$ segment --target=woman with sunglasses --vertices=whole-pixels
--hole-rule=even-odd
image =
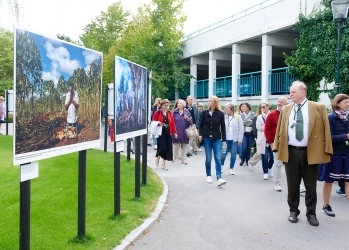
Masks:
[[[258,129],[257,136],[256,145],[257,149],[257,153],[261,154],[262,156],[262,165],[264,176],[263,174],[263,179],[266,180],[269,178],[269,169],[271,169],[273,165],[274,161],[273,153],[271,148],[269,144],[266,142],[266,138],[264,132],[264,128],[266,119],[269,112],[269,104],[266,102],[262,102],[261,109],[261,113],[257,118],[256,125],[257,131]]]

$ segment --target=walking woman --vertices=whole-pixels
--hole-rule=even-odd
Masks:
[[[349,96],[342,94],[337,94],[332,102],[332,112],[328,115],[331,133],[333,152],[330,163],[321,164],[319,170],[319,180],[324,181],[323,190],[323,198],[324,202],[322,210],[328,216],[334,217],[335,215],[330,205],[330,198],[333,182],[343,180],[345,184],[344,188],[347,199],[349,200],[349,117],[347,111],[349,108]]]
[[[160,106],[161,98],[156,98],[154,102],[154,104],[151,111],[151,120],[153,120],[153,117],[156,111],[158,110]],[[157,149],[157,137],[156,139],[155,135],[153,135],[153,146],[156,151]]]
[[[242,143],[243,136],[244,130],[243,122],[241,116],[237,114],[234,114],[234,105],[229,103],[228,102],[225,106],[225,116],[226,136],[227,150],[224,152],[222,152],[222,160],[221,158],[222,172],[223,172],[224,163],[226,158],[227,153],[230,149],[231,154],[230,161],[229,174],[234,175],[234,167],[236,159],[238,145],[241,145]]]
[[[243,121],[244,127],[244,133],[242,145],[242,153],[240,165],[241,167],[244,163],[248,164],[248,162],[251,156],[251,151],[252,145],[254,141],[254,137],[252,131],[252,121],[254,116],[254,112],[251,112],[251,107],[249,103],[243,103],[240,108],[241,110],[241,114],[240,114]]]
[[[189,139],[187,137],[186,133],[186,129],[193,123],[192,120],[190,112],[186,109],[185,108],[186,104],[185,101],[180,99],[177,103],[177,108],[173,110],[173,113],[174,121],[177,131],[178,136],[177,138],[173,138],[174,148],[174,152],[173,161],[174,163],[178,155],[179,148],[181,148],[181,158],[180,158],[183,164],[187,165],[186,158],[185,160],[187,144],[189,143]]]
[[[217,185],[220,186],[226,184],[226,181],[222,179],[221,174],[221,163],[222,147],[222,143],[224,143],[226,149],[226,131],[224,118],[224,114],[221,110],[218,97],[216,96],[210,96],[208,101],[208,105],[209,109],[202,112],[202,117],[200,122],[199,131],[199,139],[200,143],[203,139],[204,144],[206,159],[205,163],[207,176],[206,181],[212,184],[211,171],[212,151],[213,151],[216,169]]]
[[[166,161],[172,161],[173,157],[172,134],[177,139],[177,132],[172,113],[169,110],[169,105],[170,103],[168,99],[163,99],[160,103],[159,110],[155,112],[153,117],[153,121],[159,121],[158,126],[162,126],[162,132],[158,139],[158,144],[156,156],[156,166],[159,166],[160,157],[163,159],[162,164],[162,169],[168,170],[166,166]]]
[[[261,102],[261,114],[258,115],[256,123],[257,133],[257,138],[256,142],[257,152],[258,153],[262,155],[262,162],[263,174],[263,179],[266,180],[269,178],[269,169],[271,169],[273,165],[274,161],[273,153],[271,148],[269,144],[266,142],[266,138],[264,132],[265,122],[267,118],[267,116],[269,112],[269,104],[265,102]]]

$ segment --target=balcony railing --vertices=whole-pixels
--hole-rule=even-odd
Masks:
[[[281,95],[288,94],[289,92],[290,87],[293,81],[297,80],[298,79],[294,76],[289,74],[288,66],[283,68],[280,68],[269,70],[268,82],[268,86],[269,94],[274,95]]]
[[[197,36],[204,33],[212,30],[223,25],[233,21],[237,19],[252,13],[266,7],[281,1],[284,1],[282,0],[265,0],[260,3],[253,6],[237,13],[233,15],[215,23],[211,25],[201,29],[188,35],[184,36],[182,40],[185,41],[189,39]]]
[[[238,93],[239,96],[257,96],[261,95],[261,71],[257,71],[259,72],[252,72],[238,75],[238,81],[237,85]]]
[[[208,79],[204,80],[196,81],[194,85],[194,97],[197,99],[208,98]]]
[[[214,78],[214,84],[213,93],[218,97],[231,97],[232,95],[232,78],[231,76],[228,76],[224,77]]]

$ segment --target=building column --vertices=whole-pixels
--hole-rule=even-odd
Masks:
[[[195,78],[191,79],[190,80],[190,94],[193,98],[194,96],[194,91],[195,93],[194,89],[195,83],[197,80],[197,64],[194,64],[194,57],[191,57],[190,60],[190,75],[191,75]]]
[[[232,47],[232,80],[231,84],[232,94],[232,104],[237,105],[238,89],[238,76],[241,72],[241,55],[242,54],[238,53],[238,44],[233,44]]]
[[[177,91],[175,91],[175,100],[179,99],[179,92]]]
[[[212,58],[214,58],[213,51],[210,51],[209,54],[209,75],[208,92],[208,96],[209,96],[213,95],[214,81],[214,80],[216,77],[216,60]]]
[[[269,81],[269,72],[272,68],[272,47],[269,42],[268,39],[269,41],[268,35],[263,35],[262,38],[262,59],[261,57],[262,63],[261,61],[262,66],[261,81],[262,81],[261,92],[261,101],[267,102],[268,100],[269,93],[268,89]]]

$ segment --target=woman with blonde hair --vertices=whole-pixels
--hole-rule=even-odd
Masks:
[[[266,180],[269,178],[269,169],[271,169],[273,165],[274,161],[272,150],[270,146],[266,141],[266,136],[265,138],[264,130],[265,122],[269,113],[269,105],[266,101],[261,103],[261,108],[259,112],[260,113],[257,117],[256,125],[257,131],[257,138],[256,142],[257,152],[258,153],[262,155],[262,165],[264,176],[263,174],[263,179]]]
[[[163,158],[162,169],[167,170],[166,165],[166,161],[173,160],[173,153],[172,134],[177,139],[177,132],[172,113],[169,110],[169,105],[170,103],[168,99],[163,99],[160,104],[159,110],[154,113],[153,120],[158,122],[158,126],[162,126],[162,132],[158,139],[158,144],[156,156],[156,166],[160,165],[159,164],[160,158]]]
[[[209,109],[202,112],[202,117],[200,122],[199,131],[199,141],[204,143],[205,152],[206,158],[205,162],[207,179],[205,180],[209,183],[212,183],[211,172],[212,151],[213,151],[216,169],[217,185],[221,186],[226,184],[226,181],[222,179],[221,174],[221,167],[222,145],[223,142],[226,149],[226,133],[225,120],[224,114],[221,110],[218,97],[216,96],[210,96],[208,101],[208,105]]]

